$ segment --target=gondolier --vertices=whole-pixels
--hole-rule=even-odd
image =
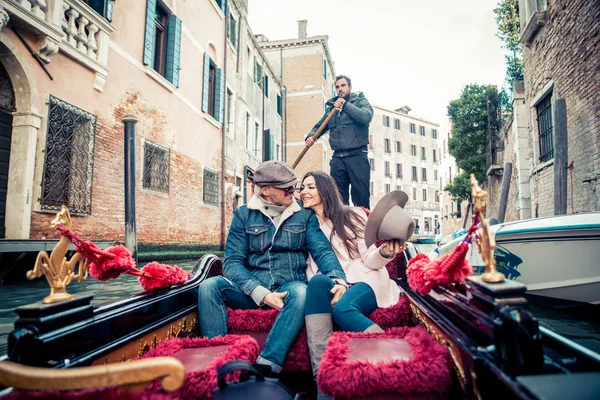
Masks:
[[[349,204],[350,194],[349,186],[351,187],[352,203],[356,206],[370,207],[370,167],[368,159],[368,149],[369,137],[368,128],[373,116],[373,109],[363,93],[352,93],[351,78],[340,74],[335,79],[336,96],[328,101],[326,112],[309,133],[305,141],[307,146],[311,146],[315,143],[312,137],[320,126],[324,123],[330,111],[334,109],[338,111],[322,130],[330,132],[330,146],[334,151],[330,165],[330,174],[334,179],[342,197],[344,204]]]

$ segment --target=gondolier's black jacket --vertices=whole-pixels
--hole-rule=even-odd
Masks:
[[[330,144],[334,152],[333,156],[343,156],[353,154],[360,150],[366,150],[368,146],[369,140],[368,128],[373,116],[373,110],[369,102],[362,92],[354,92],[347,98],[341,113],[335,113],[323,131],[323,133],[329,131],[330,135]],[[333,107],[334,102],[339,98],[335,96],[326,103],[326,112],[319,121],[308,134],[307,138],[313,136],[324,121]]]

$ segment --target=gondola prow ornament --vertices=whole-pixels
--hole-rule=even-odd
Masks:
[[[79,281],[87,279],[88,273],[89,260],[85,259],[80,253],[76,253],[67,261],[66,254],[69,248],[70,242],[68,237],[63,235],[52,251],[50,256],[44,251],[39,252],[33,269],[26,273],[26,277],[31,280],[39,277],[44,274],[50,286],[51,290],[50,295],[46,296],[42,301],[43,304],[49,304],[70,300],[74,297],[66,291],[67,285],[75,278]],[[51,223],[52,227],[64,226],[71,230],[71,218],[68,209],[63,205]],[[78,264],[78,274],[74,273],[75,268]]]
[[[471,182],[472,196],[474,203],[474,213],[473,222],[466,235],[464,240],[450,253],[433,260],[424,254],[419,254],[410,260],[407,269],[407,279],[411,288],[423,296],[427,294],[434,288],[438,286],[465,282],[468,276],[472,274],[472,268],[466,257],[469,245],[474,237],[486,266],[485,272],[481,277],[482,281],[488,283],[499,283],[504,281],[504,275],[496,270],[493,255],[495,244],[494,238],[489,234],[489,225],[485,217],[485,197],[487,193],[481,189],[473,174],[471,174]]]
[[[42,303],[47,304],[65,301],[73,299],[73,295],[66,292],[66,287],[75,277],[80,281],[86,279],[88,274],[101,281],[117,278],[123,273],[138,277],[139,282],[144,290],[152,290],[165,288],[173,285],[186,283],[190,274],[177,266],[172,266],[155,262],[148,263],[143,269],[136,268],[136,264],[127,248],[121,245],[113,246],[103,250],[97,247],[93,242],[80,239],[76,232],[72,231],[71,219],[67,207],[63,205],[51,225],[57,229],[61,236],[61,238],[49,257],[45,250],[39,253],[33,270],[27,271],[27,279],[33,279],[45,275],[51,287],[51,294],[43,299]],[[71,242],[76,246],[76,252],[68,262],[65,257]],[[78,274],[73,272],[78,263]]]

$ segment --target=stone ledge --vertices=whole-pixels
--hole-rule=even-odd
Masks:
[[[547,11],[536,11],[538,12],[532,13],[531,17],[521,35],[519,39],[521,44],[529,46],[535,35],[538,30],[549,22],[549,16]]]

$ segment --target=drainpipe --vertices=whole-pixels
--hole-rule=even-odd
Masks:
[[[262,71],[263,77],[261,77],[262,81],[262,118],[261,116],[262,122],[262,146],[261,151],[262,157],[262,161],[265,161],[265,151],[264,153],[266,140],[265,139],[265,89],[266,91],[265,84],[265,75],[266,77],[264,65],[264,61],[263,59],[262,67]]]
[[[221,250],[224,250],[225,246],[225,239],[226,235],[225,231],[226,211],[226,195],[225,182],[226,184],[225,176],[226,172],[225,167],[226,139],[226,130],[227,124],[225,111],[226,107],[226,101],[225,97],[227,93],[227,53],[228,49],[227,36],[229,25],[230,12],[229,11],[229,3],[226,2],[226,8],[224,30],[224,56],[223,67],[224,93],[222,93],[223,105],[221,109],[221,115],[223,120],[221,129],[222,138],[221,161],[221,174],[220,178],[221,192],[221,199],[220,203],[221,213],[220,246]]]
[[[283,119],[283,140],[284,140],[282,144],[283,148],[283,153],[282,157],[283,161],[287,162],[287,87],[283,85],[283,96],[282,103],[283,111],[282,109]]]

